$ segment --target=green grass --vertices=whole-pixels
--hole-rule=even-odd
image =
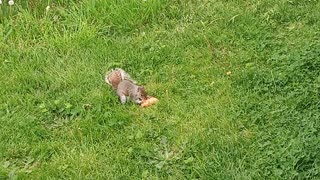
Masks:
[[[291,1],[255,0],[243,1],[239,0],[189,1],[172,0],[70,1],[17,1],[10,8],[5,1],[0,8],[0,179],[214,179],[320,179],[320,60],[320,4],[319,0]],[[104,73],[113,67],[121,67],[130,73],[139,83],[144,84],[150,94],[160,99],[157,105],[143,109],[131,103],[121,106],[112,89],[103,82]],[[51,6],[49,12],[44,11],[47,5]]]

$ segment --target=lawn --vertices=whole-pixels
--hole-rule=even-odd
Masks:
[[[98,0],[94,1],[40,0],[29,1],[17,0],[10,7],[7,0],[1,0],[0,8],[0,179],[320,179],[320,0],[185,0]],[[161,100],[155,105],[145,109],[131,103],[122,106],[112,89],[104,81],[105,72],[116,67],[123,68],[151,94]]]

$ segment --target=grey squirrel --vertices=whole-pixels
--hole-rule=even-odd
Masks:
[[[136,103],[140,105],[140,104],[146,100],[148,96],[143,86],[137,85],[136,81],[130,78],[129,74],[122,69],[120,68],[116,68],[107,72],[105,76],[105,82],[108,84],[112,86],[119,98],[122,104],[125,104],[128,100],[129,98]]]

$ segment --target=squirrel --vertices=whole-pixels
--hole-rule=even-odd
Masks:
[[[124,104],[130,99],[137,104],[141,105],[140,104],[147,100],[148,96],[143,86],[137,85],[136,81],[130,78],[129,74],[122,69],[120,68],[114,68],[116,69],[112,69],[106,73],[105,78],[105,82],[110,85],[112,86],[119,98],[122,104]]]

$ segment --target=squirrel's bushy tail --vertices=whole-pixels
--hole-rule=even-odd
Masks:
[[[112,69],[107,72],[105,76],[105,82],[110,85],[114,88],[116,89],[119,83],[123,80],[129,80],[133,82],[136,82],[132,79],[131,79],[130,75],[122,69],[120,68],[114,68],[116,69]]]

